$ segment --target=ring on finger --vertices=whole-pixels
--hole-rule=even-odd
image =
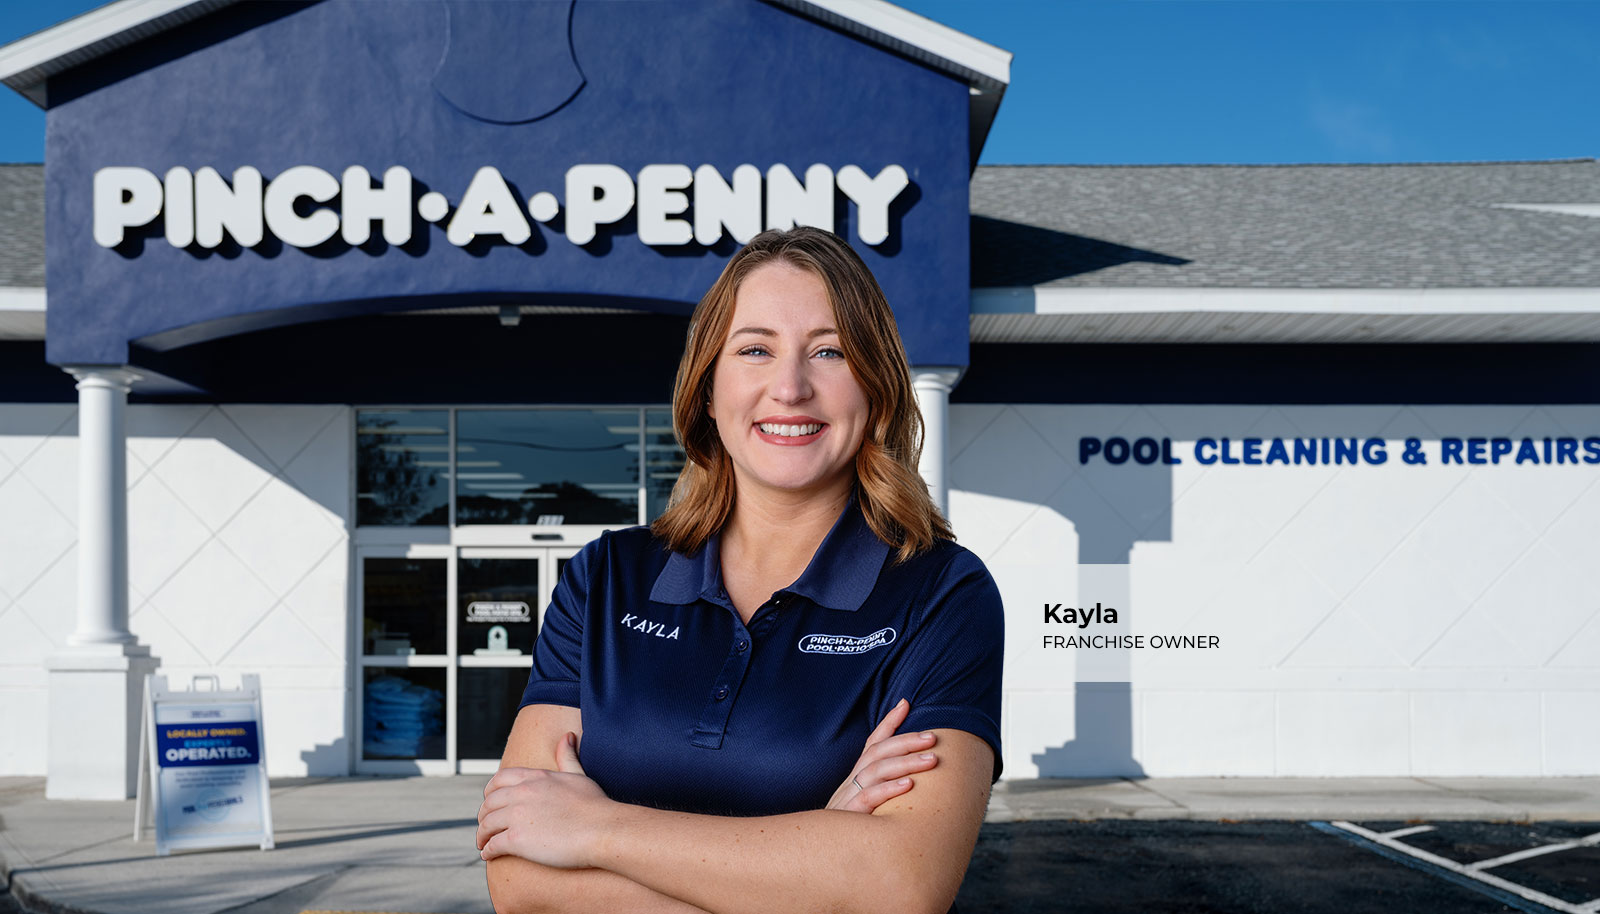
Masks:
[[[852,782],[857,786],[858,790],[864,790],[864,787],[860,784],[855,775],[852,775]]]

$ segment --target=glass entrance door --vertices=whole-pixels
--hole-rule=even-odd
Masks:
[[[358,589],[360,596],[361,649],[358,703],[361,740],[356,770],[371,773],[492,773],[498,763],[528,675],[535,637],[561,569],[578,547],[464,547],[432,544],[366,547],[359,550]]]
[[[493,773],[505,746],[529,673],[535,637],[561,569],[576,548],[491,547],[458,549],[457,561],[455,625],[458,667],[455,694],[455,742],[459,773]]]

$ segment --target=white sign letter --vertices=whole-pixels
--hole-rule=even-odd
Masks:
[[[834,231],[834,176],[832,170],[825,164],[814,164],[806,170],[806,183],[802,185],[786,165],[776,164],[767,171],[766,204],[766,229],[790,230],[798,224]]]
[[[341,191],[341,227],[343,240],[350,245],[359,245],[369,241],[371,220],[381,220],[383,237],[391,245],[402,245],[410,241],[412,230],[412,184],[409,170],[401,166],[392,166],[384,172],[382,189],[372,188],[370,172],[360,166],[350,166],[343,171]]]
[[[838,187],[857,205],[858,235],[864,243],[875,246],[884,242],[888,236],[888,207],[909,183],[907,174],[901,166],[893,164],[887,166],[874,178],[868,178],[862,170],[853,164],[840,169],[837,176]]]
[[[646,245],[683,245],[693,239],[693,230],[686,220],[666,218],[668,215],[682,213],[688,208],[688,196],[680,191],[690,186],[693,180],[693,172],[685,165],[647,165],[638,173],[638,239]]]
[[[145,169],[133,167],[104,167],[95,172],[93,183],[93,233],[96,243],[111,249],[122,242],[125,228],[142,226],[150,222],[160,213],[162,204],[162,187],[155,175]]]
[[[168,170],[164,180],[165,194],[164,219],[166,240],[174,247],[185,248],[194,242],[194,227],[193,176],[187,168],[179,166]]]
[[[235,170],[231,189],[214,167],[206,166],[195,172],[195,235],[200,246],[209,249],[216,248],[222,243],[224,230],[242,247],[253,247],[263,240],[262,174],[253,166],[244,166]]]
[[[627,172],[615,165],[597,164],[574,165],[566,174],[565,204],[566,208],[566,235],[572,243],[582,245],[594,240],[597,225],[613,223],[621,219],[632,209],[634,201],[634,184]]]
[[[297,198],[306,197],[318,203],[326,203],[340,192],[340,183],[329,173],[313,166],[296,166],[282,172],[272,180],[266,189],[263,208],[266,223],[274,235],[285,243],[298,248],[313,247],[331,238],[339,229],[339,218],[331,209],[319,208],[303,218],[295,212],[294,205]]]
[[[531,229],[519,205],[499,171],[490,165],[478,168],[447,228],[447,239],[456,246],[464,246],[480,235],[499,235],[512,245],[525,243],[531,236]]]
[[[711,246],[721,238],[724,225],[739,244],[748,243],[761,229],[761,173],[754,165],[745,164],[734,168],[732,188],[712,165],[701,165],[695,172],[694,192],[695,196],[695,239],[702,245]]]

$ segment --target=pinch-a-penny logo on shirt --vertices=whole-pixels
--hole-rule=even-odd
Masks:
[[[896,634],[894,628],[885,628],[868,635],[857,636],[822,634],[808,634],[800,639],[798,647],[801,652],[827,654],[857,654],[890,644],[895,640]]]

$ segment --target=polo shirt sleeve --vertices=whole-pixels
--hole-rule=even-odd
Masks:
[[[585,545],[563,568],[536,638],[529,679],[518,708],[532,704],[547,704],[580,707],[581,662],[585,621],[592,574],[604,564],[600,558],[609,531]]]
[[[950,561],[925,596],[926,604],[914,630],[908,633],[907,651],[890,679],[886,699],[891,705],[904,697],[910,702],[909,716],[897,732],[904,733],[939,728],[960,729],[987,741],[994,753],[992,780],[998,781],[1002,768],[999,724],[1001,703],[1004,636],[1004,611],[997,585],[979,557],[962,547]]]

